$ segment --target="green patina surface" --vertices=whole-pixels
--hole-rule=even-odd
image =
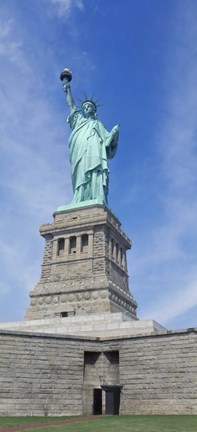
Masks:
[[[103,124],[98,120],[96,115],[97,107],[96,103],[91,99],[86,99],[82,104],[81,112],[77,108],[71,92],[70,84],[67,78],[63,78],[62,81],[64,90],[66,94],[67,102],[70,109],[70,114],[67,120],[71,129],[69,144],[71,172],[73,191],[73,197],[72,204],[96,199],[99,203],[107,205],[108,199],[108,195],[109,173],[108,160],[114,157],[117,149],[119,133],[119,127],[117,124],[109,133]]]
[[[94,199],[90,200],[86,200],[82,202],[73,202],[67,205],[60,206],[57,208],[57,212],[69,210],[75,209],[83,207],[95,205],[100,204],[98,205],[103,205],[103,204],[102,200],[97,199]]]

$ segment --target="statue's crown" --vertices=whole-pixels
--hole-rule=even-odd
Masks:
[[[93,95],[94,97],[94,93],[89,99],[87,96],[85,92],[84,91],[85,96],[85,100],[83,101],[80,100],[82,109],[83,109],[83,105],[88,102],[89,103],[91,103],[94,107],[96,113],[98,107],[103,105],[98,104],[99,100],[94,100]]]
[[[95,112],[97,111],[97,107],[96,100],[95,102],[92,98],[90,99],[86,98],[88,99],[85,99],[82,103],[82,109],[83,107],[86,103],[90,103],[94,106]]]

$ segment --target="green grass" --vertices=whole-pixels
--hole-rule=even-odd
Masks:
[[[42,428],[29,429],[28,432],[102,432],[197,432],[197,416],[191,415],[168,415],[164,416],[156,415],[145,416],[138,415],[134,416],[119,416],[99,417],[101,418],[76,423],[51,426],[47,426]],[[25,417],[21,418],[8,418],[2,424],[2,417],[0,420],[0,426],[6,426],[24,424],[63,419],[64,417]]]
[[[26,417],[0,417],[0,427],[6,427],[31,424],[48,422],[53,421],[59,420],[68,419],[72,418],[73,416],[52,417],[40,416],[28,416]]]

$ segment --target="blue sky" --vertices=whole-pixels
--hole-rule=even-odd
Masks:
[[[73,73],[72,88],[75,98],[83,99],[84,91],[90,96],[93,92],[103,106],[98,109],[98,116],[109,130],[116,124],[120,124],[119,148],[115,158],[110,163],[110,182],[109,205],[122,223],[123,228],[133,241],[133,247],[128,256],[131,291],[139,303],[138,316],[143,319],[153,318],[168,328],[186,328],[196,326],[197,306],[197,89],[197,2],[193,0],[86,0],[0,0],[0,135],[1,169],[0,192],[1,199],[0,250],[0,321],[10,321],[21,320],[29,303],[28,293],[39,280],[44,243],[38,232],[40,223],[50,223],[54,211],[59,206],[70,202],[72,195],[68,154],[68,143],[69,129],[65,121],[68,111],[59,76],[64,67],[69,67]]]

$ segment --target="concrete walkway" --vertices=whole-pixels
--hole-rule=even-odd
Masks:
[[[59,425],[78,422],[83,422],[88,420],[95,419],[103,417],[103,415],[90,415],[92,416],[80,417],[74,417],[66,420],[66,419],[45,422],[39,423],[29,424],[25,424],[14,426],[0,428],[0,432],[14,432],[21,431],[29,429],[42,428],[42,427]]]

